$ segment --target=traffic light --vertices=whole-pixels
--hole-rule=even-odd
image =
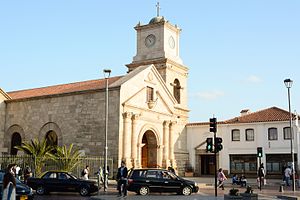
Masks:
[[[218,152],[222,150],[223,148],[222,142],[222,138],[220,137],[216,137],[215,140],[215,148],[216,152]]]
[[[211,138],[207,138],[206,141],[206,152],[212,152],[213,150],[213,139]]]
[[[217,131],[217,119],[215,118],[210,118],[210,132],[212,132],[216,133]]]
[[[257,147],[257,157],[262,157],[263,156],[263,152],[262,147]]]

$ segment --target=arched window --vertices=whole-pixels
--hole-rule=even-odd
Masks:
[[[20,146],[22,142],[22,139],[19,133],[18,132],[14,132],[12,135],[11,142],[11,155],[17,155],[18,150],[14,147],[16,146]]]
[[[54,131],[50,130],[52,131],[48,131],[45,137],[47,145],[56,146],[58,143],[58,139],[57,135]]]
[[[175,79],[173,85],[173,94],[178,103],[180,103],[180,90],[181,88],[180,83],[178,79]]]

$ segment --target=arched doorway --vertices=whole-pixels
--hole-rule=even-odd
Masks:
[[[14,147],[17,146],[21,146],[22,140],[21,136],[18,132],[14,132],[12,135],[11,142],[11,153],[9,154],[13,155],[17,155],[18,150]]]
[[[142,164],[141,162],[142,168],[157,167],[157,140],[155,134],[150,130],[149,130],[145,132],[142,139],[142,144],[143,144],[141,152],[142,160],[141,158]]]

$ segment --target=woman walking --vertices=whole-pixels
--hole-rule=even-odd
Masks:
[[[222,168],[221,167],[218,171],[218,186],[220,189],[221,187],[223,191],[224,189],[224,181],[228,179],[227,178],[223,172]]]

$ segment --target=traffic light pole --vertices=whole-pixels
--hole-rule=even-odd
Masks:
[[[214,132],[214,157],[215,171],[215,197],[217,197],[217,158],[216,153],[217,155],[215,140],[216,142],[216,132]]]
[[[259,157],[259,169],[258,173],[259,177],[259,184],[260,192],[262,189],[262,180],[261,176],[263,176],[259,173],[261,173],[261,157]]]

